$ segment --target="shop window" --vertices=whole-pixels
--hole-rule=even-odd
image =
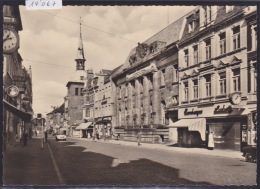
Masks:
[[[185,51],[184,49],[184,55],[185,67],[189,66],[189,53],[187,48]]]
[[[193,80],[193,99],[198,99],[198,80]]]
[[[233,81],[233,91],[235,92],[236,91],[240,91],[240,68],[236,68],[238,69],[234,69],[233,72],[233,79],[232,77]]]
[[[221,72],[223,73],[219,73],[219,79],[220,77],[219,82],[219,89],[220,87],[219,93],[220,95],[225,94],[226,94],[226,72]]]
[[[184,100],[187,101],[189,100],[189,93],[188,82],[185,82],[184,85]]]
[[[206,40],[205,41],[205,48],[206,60],[210,59],[211,57],[211,42],[210,38]]]
[[[224,32],[225,33],[221,33],[219,36],[219,41],[220,39],[219,43],[220,51],[220,55],[227,53],[226,52],[226,33]]]
[[[193,54],[194,60],[194,64],[197,64],[198,62],[198,45],[194,45],[196,46],[193,46]]]
[[[235,50],[239,48],[240,48],[240,26],[236,26],[238,27],[233,28],[233,50]]]
[[[210,97],[211,95],[211,75],[207,75],[203,77],[205,77],[205,85],[206,89],[205,87],[206,91],[205,90],[206,94],[205,92],[206,97]]]

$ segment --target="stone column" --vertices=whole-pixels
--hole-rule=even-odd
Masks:
[[[133,91],[133,87],[130,81],[128,84],[128,120],[127,122],[128,126],[132,126],[133,124],[133,102],[132,104],[133,100],[133,95],[132,97]]]
[[[256,50],[256,41],[257,41],[256,37],[255,33],[256,35],[255,27],[256,29],[256,25],[252,25],[251,28],[251,40],[252,46],[251,50]]]
[[[135,113],[137,116],[136,121],[136,123],[139,127],[141,124],[141,100],[140,96],[141,98],[140,94],[141,90],[140,92],[140,85],[141,85],[138,79],[136,79],[135,82],[136,89],[135,90],[136,94],[135,96],[136,100]]]
[[[143,105],[144,113],[146,114],[144,118],[144,125],[149,125],[150,123],[150,114],[151,116],[150,107],[150,102],[149,87],[149,82],[147,76],[143,76]]]
[[[154,71],[153,78],[153,109],[156,114],[154,116],[154,124],[159,124],[160,107],[160,75],[158,71],[156,71],[155,73]]]

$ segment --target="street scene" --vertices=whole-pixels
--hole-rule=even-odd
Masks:
[[[257,174],[257,41],[257,6],[226,5],[216,6],[65,6],[61,9],[45,10],[28,10],[25,6],[11,5],[3,5],[3,173],[2,182],[4,186],[239,186],[256,186]]]

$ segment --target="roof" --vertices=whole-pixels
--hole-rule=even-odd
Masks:
[[[64,112],[65,107],[65,103],[64,102],[61,106],[48,113],[47,114],[47,115],[52,114],[59,113],[63,114]]]
[[[182,30],[183,24],[183,22],[186,17],[186,15],[185,15],[169,25],[160,31],[144,41],[143,43],[149,45],[156,41],[165,43],[166,47],[167,46],[176,42],[179,40],[180,34]],[[129,67],[130,67],[129,59],[132,55],[136,53],[136,48],[138,47],[132,48],[124,64],[119,67],[113,74],[113,76],[118,74],[121,72],[123,72],[123,70]]]

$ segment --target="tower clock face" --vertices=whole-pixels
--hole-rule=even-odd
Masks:
[[[3,49],[4,53],[11,53],[17,49],[19,45],[19,37],[16,31],[11,28],[7,28],[3,29]]]

